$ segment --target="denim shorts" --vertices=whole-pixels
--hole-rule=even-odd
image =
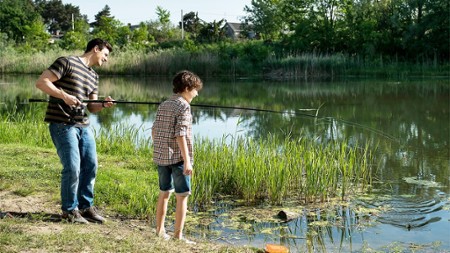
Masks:
[[[172,165],[164,166],[158,165],[159,186],[161,191],[167,191],[172,192],[175,188],[175,193],[178,195],[191,195],[191,188],[190,175],[184,175],[183,172],[184,166],[184,162],[180,162]]]

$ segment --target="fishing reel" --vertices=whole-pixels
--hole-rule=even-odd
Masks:
[[[85,105],[81,104],[80,106],[74,107],[71,108],[70,115],[71,116],[70,121],[73,123],[82,123],[86,121],[87,121],[86,107]]]

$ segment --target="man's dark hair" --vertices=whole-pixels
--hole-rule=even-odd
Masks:
[[[174,93],[178,93],[182,92],[187,88],[189,92],[190,91],[194,89],[198,91],[202,89],[203,85],[202,81],[197,75],[192,72],[185,70],[178,72],[175,76],[173,80],[173,91]]]
[[[88,42],[85,52],[86,53],[90,51],[96,46],[98,46],[99,50],[103,50],[105,47],[108,48],[109,51],[112,52],[112,47],[109,42],[106,41],[99,38],[95,38]]]

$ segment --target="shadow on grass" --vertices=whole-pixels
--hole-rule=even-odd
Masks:
[[[53,222],[60,222],[64,220],[60,214],[56,214],[40,212],[36,212],[32,213],[28,212],[4,212],[0,211],[0,219],[4,219],[9,218],[13,219],[18,218],[38,221]]]

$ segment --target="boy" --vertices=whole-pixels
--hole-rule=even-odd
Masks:
[[[203,84],[200,78],[195,74],[189,71],[184,70],[176,74],[173,80],[173,96],[162,103],[158,108],[155,121],[152,128],[152,136],[154,148],[153,155],[153,160],[158,166],[158,171],[160,192],[157,205],[156,218],[156,231],[157,235],[167,240],[171,237],[166,234],[164,226],[168,203],[171,194],[175,189],[176,199],[176,203],[175,226],[174,237],[187,243],[192,244],[196,243],[184,238],[182,234],[187,210],[187,200],[191,192],[190,178],[193,172],[193,149],[192,126],[192,117],[190,107],[191,100],[198,95],[198,91],[202,89]]]

